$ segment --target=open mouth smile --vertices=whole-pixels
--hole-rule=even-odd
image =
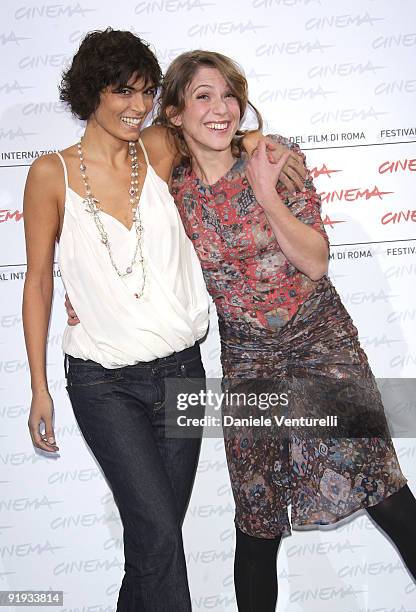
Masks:
[[[209,129],[213,131],[221,132],[222,131],[226,131],[230,125],[230,121],[226,121],[224,122],[214,122],[206,123],[205,126]]]
[[[141,125],[142,120],[141,118],[129,117],[121,117],[121,121],[126,125],[129,127],[133,127],[135,128]]]

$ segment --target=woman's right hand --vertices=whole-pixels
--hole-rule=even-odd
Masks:
[[[80,322],[78,317],[75,311],[67,294],[65,294],[65,301],[64,303],[66,310],[68,316],[67,323],[70,326],[74,326],[78,324]]]
[[[31,407],[28,424],[32,441],[35,447],[47,452],[57,452],[59,449],[56,444],[53,426],[53,414],[54,412],[53,401],[48,391],[33,392]],[[41,431],[41,425],[43,428],[43,434]]]

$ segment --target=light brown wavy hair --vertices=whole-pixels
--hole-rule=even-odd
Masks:
[[[172,123],[171,118],[182,112],[185,107],[185,97],[186,89],[191,83],[196,73],[200,67],[208,67],[217,69],[224,78],[239,103],[240,113],[240,119],[242,120],[248,107],[251,107],[255,114],[258,122],[258,129],[261,130],[263,125],[262,118],[259,112],[248,98],[248,84],[243,72],[239,65],[229,57],[216,52],[200,50],[195,50],[180,54],[170,65],[163,79],[157,115],[154,122],[159,125],[163,125],[169,129],[169,133],[174,140],[177,148],[182,157],[182,161],[190,162],[190,153],[183,136],[182,129]],[[237,156],[241,155],[241,137],[247,132],[238,130],[232,142],[233,154]]]

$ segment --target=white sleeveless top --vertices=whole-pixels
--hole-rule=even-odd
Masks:
[[[209,300],[199,262],[191,242],[186,235],[178,212],[167,186],[150,165],[143,144],[139,139],[147,164],[147,170],[139,205],[143,225],[142,246],[146,276],[144,295],[136,299],[135,294],[142,288],[142,268],[140,264],[134,265],[132,274],[120,278],[112,265],[107,248],[102,242],[92,214],[86,211],[83,198],[68,186],[67,169],[62,156],[58,153],[64,168],[66,192],[64,221],[59,246],[59,259],[62,279],[68,295],[80,321],[77,326],[67,326],[63,338],[63,351],[74,357],[92,360],[107,368],[114,368],[163,357],[191,346],[207,332]],[[134,224],[130,231],[119,221],[107,213],[99,212],[108,236],[113,258],[119,270],[124,270],[130,265],[136,246],[136,233]]]

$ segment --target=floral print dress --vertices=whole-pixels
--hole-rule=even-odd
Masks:
[[[221,342],[221,356],[224,378],[231,386],[250,385],[255,381],[270,392],[289,388],[291,400],[286,416],[314,415],[320,417],[336,412],[343,425],[342,429],[321,428],[267,427],[259,431],[249,425],[224,428],[225,448],[236,509],[236,523],[243,532],[256,537],[269,538],[290,534],[291,529],[333,524],[358,510],[375,504],[397,491],[406,484],[389,433],[379,393],[366,356],[359,343],[357,331],[328,276],[314,282],[294,267],[281,250],[263,210],[257,201],[245,175],[247,160],[244,156],[236,160],[229,172],[212,185],[203,184],[188,165],[175,168],[172,183],[172,192],[187,233],[193,243],[201,263],[206,283],[217,309]],[[328,241],[320,216],[320,200],[310,178],[306,178],[304,191],[291,194],[282,187],[277,188],[280,197],[296,217],[316,230]],[[277,135],[277,140],[292,148],[305,160],[298,146]],[[291,503],[291,525],[287,514]]]

